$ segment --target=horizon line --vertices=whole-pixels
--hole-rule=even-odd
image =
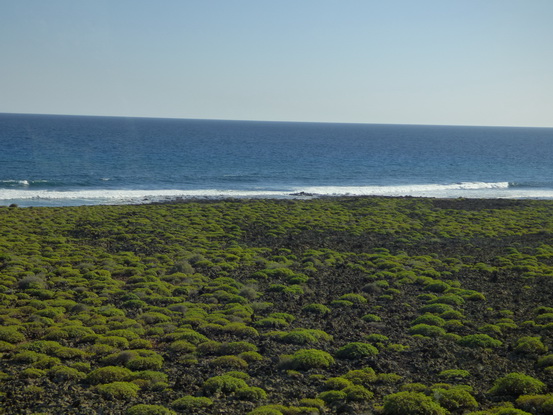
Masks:
[[[28,115],[51,116],[84,117],[125,118],[181,120],[215,121],[244,122],[288,123],[309,124],[333,124],[356,125],[388,125],[411,126],[435,126],[458,127],[474,127],[507,128],[530,128],[551,129],[553,126],[510,125],[465,124],[433,124],[421,122],[422,123],[410,123],[370,122],[354,122],[336,121],[282,120],[248,119],[212,118],[179,117],[161,116],[142,116],[120,115],[81,114],[53,113],[8,112],[0,112],[0,114],[9,115]]]

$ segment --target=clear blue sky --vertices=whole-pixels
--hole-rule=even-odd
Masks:
[[[0,112],[140,116],[190,118],[427,124],[553,126],[553,0],[125,0],[0,0]]]

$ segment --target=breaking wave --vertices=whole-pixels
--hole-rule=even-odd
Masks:
[[[204,198],[208,199],[231,198],[298,198],[344,196],[401,196],[451,198],[463,197],[472,198],[516,198],[553,199],[553,189],[536,188],[520,186],[506,182],[463,182],[450,184],[428,184],[385,186],[332,186],[298,187],[286,189],[270,190],[265,189],[243,190],[229,190],[209,189],[183,190],[175,189],[171,190],[103,189],[86,189],[66,191],[56,190],[20,188],[0,189],[0,204],[18,203],[23,206],[61,206],[107,204],[125,204],[148,203],[181,199]]]

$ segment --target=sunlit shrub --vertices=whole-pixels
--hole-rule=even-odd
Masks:
[[[547,386],[539,380],[527,375],[515,372],[514,372],[496,380],[493,386],[489,391],[490,394],[497,395],[508,395],[519,396],[525,394],[538,394],[544,391]]]
[[[140,405],[135,405],[129,408],[125,413],[125,415],[176,415],[176,413],[160,405],[154,405],[138,404]]]
[[[209,398],[205,397],[196,397],[188,395],[181,398],[175,400],[171,403],[171,407],[178,410],[186,412],[191,412],[197,409],[206,408],[213,405],[213,401]]]
[[[461,388],[452,388],[450,389],[438,389],[433,391],[433,394],[436,398],[439,404],[445,408],[451,411],[461,409],[475,409],[479,406],[475,398],[468,391]]]
[[[85,381],[90,384],[97,384],[114,382],[119,381],[124,381],[128,380],[132,378],[132,371],[128,369],[123,367],[113,366],[108,366],[96,369],[91,372],[86,376]]]
[[[518,339],[514,349],[516,353],[521,353],[542,354],[547,352],[547,348],[542,342],[540,337],[525,336]]]
[[[378,353],[378,349],[372,345],[368,343],[357,342],[349,343],[337,350],[336,355],[338,358],[347,359],[359,359],[372,356],[376,356]]]
[[[408,414],[427,415],[446,415],[447,411],[431,398],[419,392],[410,392],[404,391],[385,396],[384,401],[383,409],[382,413],[385,415],[404,415]]]
[[[128,382],[113,382],[111,383],[96,385],[95,390],[103,396],[108,399],[116,399],[129,400],[137,397],[140,387],[134,383]]]
[[[426,313],[421,316],[417,317],[412,323],[413,325],[422,324],[437,326],[441,327],[445,325],[446,321],[442,318],[436,315],[430,313]]]
[[[237,356],[233,355],[228,355],[222,356],[216,358],[209,363],[214,367],[231,368],[235,368],[239,369],[241,368],[245,368],[249,365],[245,360]]]
[[[347,398],[347,393],[343,391],[339,390],[329,390],[331,391],[326,391],[321,393],[317,395],[317,399],[321,399],[322,400],[328,404],[330,404],[334,403],[338,401],[345,401]]]
[[[457,342],[462,346],[473,348],[491,348],[500,347],[502,344],[502,342],[489,336],[485,334],[474,334],[470,335],[464,336]]]
[[[211,395],[222,392],[223,393],[231,393],[235,392],[239,389],[248,387],[247,383],[243,380],[232,376],[226,375],[216,376],[210,378],[205,381],[202,387],[205,394]]]
[[[374,314],[367,314],[363,316],[362,319],[363,320],[367,322],[378,322],[382,321],[382,318]]]
[[[377,376],[374,369],[368,367],[360,369],[351,370],[342,376],[355,384],[367,386],[377,381]]]
[[[352,385],[343,389],[342,392],[346,393],[346,399],[349,401],[366,401],[370,400],[374,397],[374,393],[370,391],[361,385]]]
[[[281,366],[285,368],[300,370],[307,370],[317,368],[326,368],[334,364],[334,359],[329,353],[315,349],[303,349],[296,351],[292,356],[283,356],[281,359]]]
[[[261,388],[257,387],[252,387],[248,386],[248,387],[238,389],[235,393],[237,398],[243,400],[254,402],[268,398],[266,391]]]
[[[77,370],[77,369],[65,366],[55,366],[50,368],[47,373],[49,378],[55,381],[78,381],[83,379],[87,376],[85,374]]]
[[[14,344],[15,343],[19,343],[25,341],[25,337],[20,331],[20,327],[16,326],[3,326],[5,327],[0,326],[0,340],[5,342]]]
[[[419,324],[412,326],[409,330],[409,334],[415,334],[427,337],[437,337],[444,336],[447,332],[442,328],[437,326],[425,324]]]
[[[326,389],[333,390],[340,390],[344,389],[349,386],[352,386],[352,382],[349,380],[343,377],[332,377],[325,381],[324,385]]]
[[[319,315],[325,315],[330,313],[331,309],[326,306],[322,304],[314,303],[307,305],[302,308],[303,311],[306,312]]]

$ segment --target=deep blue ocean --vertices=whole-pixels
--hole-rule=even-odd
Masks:
[[[369,195],[440,197],[553,199],[553,128],[531,128],[266,122],[106,117],[0,114],[0,206],[15,203],[21,206],[58,206],[96,204],[144,203],[179,198],[251,197],[301,198],[317,196]]]

